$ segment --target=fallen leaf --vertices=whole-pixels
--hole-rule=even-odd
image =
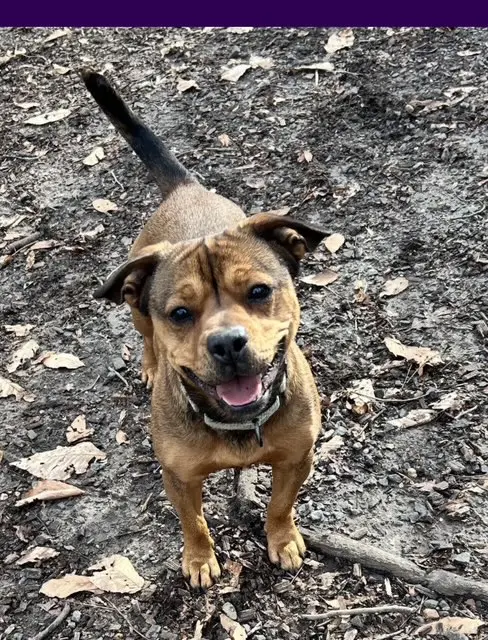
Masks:
[[[49,352],[42,355],[38,361],[48,368],[52,368],[57,369],[61,368],[72,369],[76,369],[85,366],[83,362],[75,355],[67,353],[61,353]]]
[[[68,36],[71,32],[71,29],[67,28],[63,28],[65,29],[57,29],[54,31],[43,40],[44,44],[51,42],[60,38]]]
[[[103,225],[99,223],[93,230],[80,232],[83,237],[83,238],[87,238],[92,239],[103,233],[105,229]]]
[[[471,508],[469,504],[462,499],[454,500],[447,503],[442,506],[442,510],[446,512],[448,516],[454,519],[462,519],[470,512]]]
[[[227,147],[230,146],[231,142],[231,141],[230,137],[226,134],[225,133],[220,135],[219,134],[218,139],[219,141],[223,147]]]
[[[82,489],[66,483],[54,480],[41,480],[19,500],[14,505],[18,507],[38,501],[52,501],[82,495],[86,492]]]
[[[48,240],[42,240],[35,243],[29,248],[32,250],[46,250],[51,249],[55,247],[59,244],[56,240],[50,239]]]
[[[345,239],[343,235],[339,233],[334,233],[329,236],[324,242],[325,245],[329,252],[333,254],[337,252],[343,245],[345,241]]]
[[[388,297],[397,295],[407,289],[409,283],[407,279],[403,277],[397,277],[397,278],[386,281],[383,286],[383,290],[379,293],[380,297]]]
[[[38,107],[41,105],[37,102],[22,102],[18,103],[14,101],[14,105],[22,109],[27,110]]]
[[[226,28],[227,33],[238,34],[247,33],[253,30],[255,28],[253,27],[247,27],[241,26],[243,27],[230,27]]]
[[[227,68],[223,68],[221,75],[221,80],[223,80],[234,83],[238,81],[251,67],[249,64],[240,64],[233,67]]]
[[[14,372],[27,361],[33,358],[33,357],[37,352],[39,348],[38,343],[34,340],[30,340],[21,346],[13,353],[11,361],[6,367],[7,371],[10,373]]]
[[[27,402],[34,402],[35,396],[31,394],[24,389],[19,385],[7,379],[0,375],[0,398],[5,398],[10,396],[14,396],[17,401],[23,400]]]
[[[331,454],[341,448],[344,444],[344,440],[341,436],[335,435],[331,439],[326,441],[321,444],[317,451],[317,455],[319,459],[324,460],[330,457]]]
[[[98,146],[88,155],[84,158],[82,162],[87,166],[93,166],[97,164],[106,157],[102,146]]]
[[[460,398],[456,390],[441,397],[438,401],[431,405],[432,409],[444,411],[454,410],[458,410],[462,408],[465,402],[463,398]]]
[[[251,177],[246,180],[246,185],[251,188],[256,189],[262,189],[266,187],[266,184],[263,178],[259,177]]]
[[[26,260],[26,269],[30,271],[33,267],[35,263],[36,259],[36,255],[34,251],[30,250],[27,255]]]
[[[226,569],[231,575],[230,582],[230,586],[236,588],[239,586],[239,582],[241,573],[244,566],[238,562],[227,559],[224,565],[224,569]]]
[[[66,437],[68,442],[72,443],[82,439],[88,437],[94,433],[94,428],[87,428],[85,416],[83,415],[78,415],[73,421],[66,431]]]
[[[24,553],[15,563],[17,565],[21,565],[34,563],[41,562],[45,560],[53,558],[59,555],[59,552],[49,547],[38,546]]]
[[[94,585],[103,591],[118,593],[135,593],[141,590],[144,585],[144,580],[137,572],[128,558],[115,554],[102,560],[88,569],[95,572],[91,578]]]
[[[270,58],[266,58],[258,55],[251,55],[249,62],[250,65],[253,69],[258,67],[267,70],[271,69],[274,65],[274,61]]]
[[[126,433],[122,430],[118,430],[115,437],[116,441],[119,445],[129,443],[129,439]]]
[[[59,75],[64,75],[70,72],[72,70],[68,67],[67,67],[54,63],[53,64],[53,68],[55,72]]]
[[[199,86],[195,80],[187,80],[179,78],[177,84],[177,91],[181,93],[185,92],[191,89],[199,90]]]
[[[344,182],[340,184],[335,185],[333,189],[332,197],[336,202],[336,207],[339,208],[355,195],[361,190],[360,184],[356,181],[353,180],[349,182]]]
[[[94,209],[101,213],[107,213],[118,210],[118,208],[116,204],[106,199],[97,199],[92,202]]]
[[[298,163],[303,163],[304,161],[308,163],[310,163],[311,162],[313,158],[313,154],[308,150],[304,150],[299,153],[297,160]]]
[[[40,593],[49,597],[64,599],[77,592],[88,591],[94,592],[98,590],[90,578],[85,576],[81,576],[74,574],[68,574],[61,578],[49,580],[41,586]]]
[[[420,375],[425,365],[429,365],[433,366],[444,363],[441,358],[439,352],[426,347],[406,346],[396,339],[388,337],[384,339],[384,343],[389,351],[394,355],[401,357],[407,360],[416,362],[419,366]]]
[[[66,118],[71,114],[71,109],[62,108],[52,111],[36,116],[32,117],[25,121],[25,124],[29,124],[33,125],[40,126],[59,121]]]
[[[449,638],[451,634],[462,634],[473,635],[477,634],[480,627],[485,625],[485,622],[478,618],[452,617],[446,617],[437,621],[428,623],[415,630],[415,635],[442,635]]]
[[[300,281],[306,284],[310,284],[321,287],[327,286],[339,278],[339,273],[331,269],[327,269],[319,273],[307,276],[300,278]]]
[[[24,470],[39,478],[49,480],[59,480],[63,481],[69,479],[73,473],[80,474],[85,472],[93,459],[98,460],[105,460],[107,455],[90,442],[82,442],[70,447],[59,446],[55,449],[34,454],[32,456],[10,463],[11,465]]]
[[[372,382],[370,379],[361,379],[350,382],[351,384],[347,391],[348,398],[353,402],[352,409],[353,412],[358,415],[363,415],[372,411],[375,394]]]
[[[226,615],[222,613],[220,616],[220,622],[225,631],[229,634],[231,640],[246,640],[247,634],[244,628],[238,622],[233,620]]]
[[[312,71],[320,71],[333,72],[335,67],[331,62],[323,61],[295,67],[295,70]]]
[[[435,411],[427,409],[415,409],[408,412],[406,416],[388,421],[390,425],[401,428],[408,428],[415,427],[432,422],[437,417],[438,413]]]
[[[351,48],[354,42],[354,34],[352,29],[345,29],[334,33],[330,35],[327,44],[325,45],[325,49],[328,54],[332,54],[336,52],[345,48]]]

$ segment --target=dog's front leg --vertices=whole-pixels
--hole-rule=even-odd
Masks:
[[[184,541],[183,561],[182,565],[183,573],[189,579],[192,587],[209,588],[213,583],[213,579],[218,578],[221,572],[213,549],[214,544],[209,532],[207,524],[203,514],[202,503],[202,493],[203,477],[190,482],[182,482],[174,472],[163,468],[163,478],[166,494],[178,513],[182,526]]]
[[[271,562],[278,564],[285,570],[296,570],[302,565],[302,558],[306,549],[303,539],[294,522],[293,508],[299,489],[310,473],[312,466],[312,452],[309,452],[302,460],[295,464],[287,463],[272,464],[272,493],[267,513],[266,528],[268,544],[268,552]]]

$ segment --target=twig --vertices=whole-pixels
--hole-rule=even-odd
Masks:
[[[127,388],[129,388],[129,384],[121,374],[113,368],[109,367],[109,371],[112,373],[122,381],[126,387]]]
[[[136,634],[145,640],[148,640],[147,636],[138,631],[131,622],[120,610],[116,605],[109,600],[104,598],[100,598],[121,616],[121,617],[126,623],[128,625],[131,632]]]
[[[42,234],[39,232],[35,232],[27,236],[18,240],[14,241],[5,247],[5,252],[8,254],[12,254],[16,252],[20,249],[28,245],[33,243],[39,239],[40,239]]]
[[[428,572],[411,561],[368,544],[356,541],[340,534],[326,532],[321,535],[314,534],[306,530],[301,530],[302,534],[309,547],[326,555],[359,563],[365,567],[389,574],[414,584],[419,584],[438,594],[448,596],[465,596],[474,597],[488,603],[488,583],[467,578],[445,570],[435,570]]]
[[[301,615],[302,619],[313,620],[326,620],[334,617],[347,616],[390,613],[415,613],[415,608],[399,605],[385,605],[383,606],[360,608],[346,609],[330,610],[324,613],[318,614],[307,614]]]
[[[44,630],[40,632],[31,638],[31,640],[43,640],[51,635],[64,621],[68,616],[72,607],[67,603],[61,612],[51,624],[47,626]]]
[[[373,639],[371,640],[388,640],[395,637],[404,631],[404,629],[401,629],[394,632],[386,634],[384,634]]]

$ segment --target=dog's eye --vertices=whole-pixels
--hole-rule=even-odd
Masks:
[[[184,324],[192,321],[193,317],[191,311],[184,307],[178,307],[173,310],[169,315],[171,321],[176,324]]]
[[[262,302],[267,300],[271,296],[272,290],[268,285],[262,284],[253,286],[248,293],[248,298],[250,302]]]

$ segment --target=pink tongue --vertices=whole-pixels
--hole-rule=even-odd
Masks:
[[[260,376],[249,376],[235,379],[229,382],[218,385],[216,389],[218,396],[229,405],[234,406],[242,406],[253,402],[260,398],[262,394],[262,382]]]

